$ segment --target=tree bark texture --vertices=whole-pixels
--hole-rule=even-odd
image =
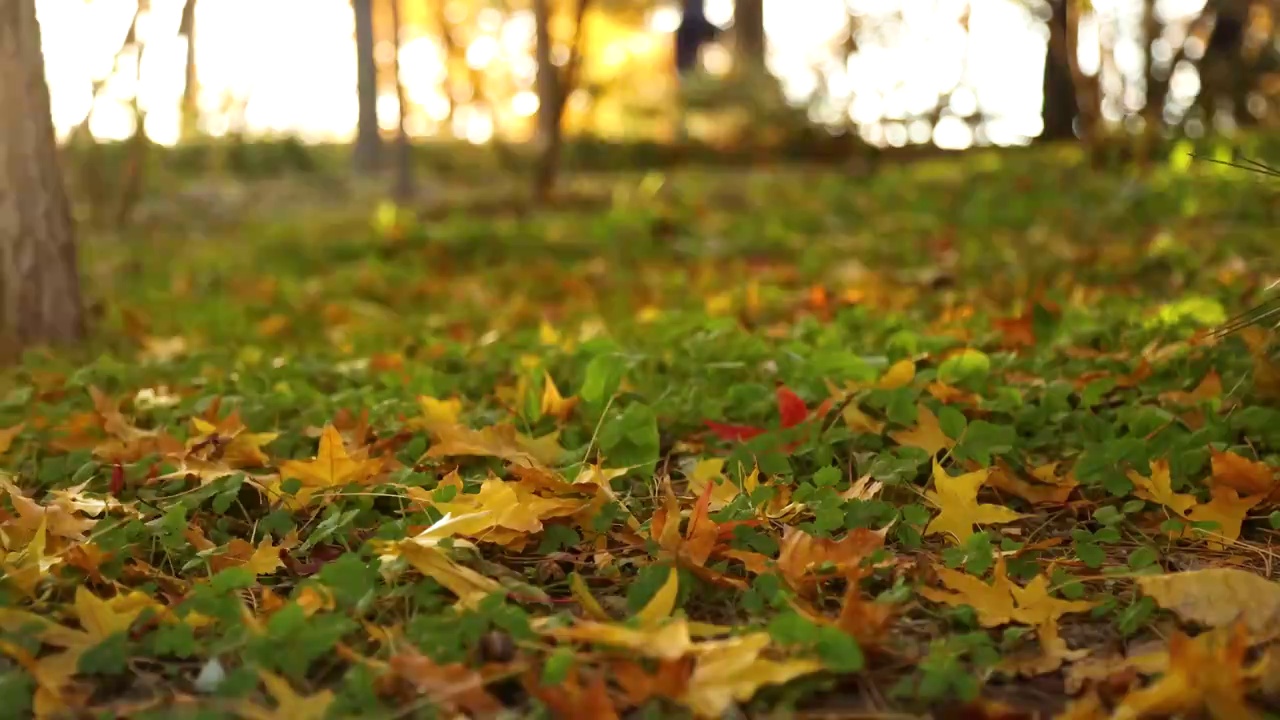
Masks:
[[[197,0],[185,0],[180,23],[180,33],[186,40],[185,77],[184,90],[182,99],[180,136],[185,139],[195,137],[198,133],[199,110],[198,105],[199,83],[195,59],[196,33],[195,15]]]
[[[535,59],[537,64],[536,77],[536,88],[539,101],[536,134],[537,145],[541,148],[552,142],[559,125],[559,80],[558,71],[552,61],[552,42],[550,32],[551,11],[549,0],[532,0],[535,18]]]
[[[356,50],[357,54],[357,86],[359,110],[357,134],[353,162],[357,172],[367,174],[377,172],[381,162],[381,140],[379,132],[377,112],[377,74],[373,17],[373,0],[354,0]]]
[[[72,217],[59,162],[34,0],[0,0],[0,322],[0,355],[15,355],[23,348],[44,344],[67,344],[82,340],[85,330]]]
[[[1061,140],[1074,138],[1074,124],[1078,111],[1075,88],[1067,55],[1067,24],[1065,3],[1060,0],[1050,3],[1052,15],[1048,22],[1050,36],[1046,48],[1043,81],[1043,103],[1042,107],[1043,129],[1040,138],[1044,140]]]
[[[765,67],[766,49],[766,35],[764,25],[763,0],[736,0],[734,15],[734,32],[736,37],[735,44],[739,61],[745,64],[761,68]]]

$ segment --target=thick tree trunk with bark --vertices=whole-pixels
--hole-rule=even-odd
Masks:
[[[537,63],[536,80],[536,89],[539,101],[536,132],[536,143],[539,148],[545,148],[558,132],[559,119],[559,81],[558,72],[552,61],[552,42],[550,32],[550,24],[551,14],[549,0],[533,0],[535,20],[535,59]]]
[[[766,37],[764,23],[763,0],[736,0],[734,15],[735,46],[739,63],[756,68],[765,67],[766,47]]]
[[[356,171],[365,174],[377,172],[381,161],[381,139],[379,133],[377,113],[377,72],[374,49],[373,0],[354,0],[356,50],[357,54],[357,85],[359,109],[357,135],[353,160]]]
[[[408,205],[413,197],[415,188],[412,158],[412,145],[407,132],[408,99],[401,75],[400,58],[402,23],[401,0],[391,0],[391,7],[395,32],[395,51],[394,68],[398,105],[398,120],[397,124],[395,181],[393,188],[393,197],[400,206]]]
[[[3,0],[0,4],[0,355],[14,355],[23,348],[43,344],[66,344],[82,340],[85,330],[71,212],[59,165],[34,0]]]
[[[199,81],[195,59],[196,28],[195,15],[197,0],[185,0],[180,22],[180,34],[186,39],[185,80],[181,111],[181,127],[180,134],[183,139],[193,138],[198,132],[199,111],[198,106]]]
[[[1044,127],[1040,140],[1059,140],[1075,138],[1074,124],[1078,109],[1070,65],[1067,56],[1067,24],[1065,3],[1060,0],[1050,3],[1052,15],[1048,23],[1050,35],[1046,48],[1043,81],[1043,97],[1042,114]]]

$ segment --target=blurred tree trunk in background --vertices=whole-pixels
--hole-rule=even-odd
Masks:
[[[198,134],[199,109],[198,104],[199,83],[195,59],[196,30],[195,15],[197,0],[185,0],[180,22],[179,33],[186,41],[185,80],[182,101],[180,135],[181,139],[189,139]]]
[[[738,62],[757,69],[765,67],[766,49],[766,35],[764,25],[763,0],[736,0],[734,12],[734,20],[735,46]]]
[[[1070,66],[1067,56],[1067,24],[1065,0],[1057,0],[1049,3],[1052,14],[1048,22],[1050,33],[1046,48],[1043,78],[1043,131],[1039,138],[1046,140],[1061,140],[1075,138],[1074,126],[1078,108]]]
[[[381,163],[381,141],[378,128],[377,107],[377,72],[374,48],[373,0],[353,0],[353,8],[355,15],[355,33],[357,60],[357,85],[359,109],[357,136],[353,159],[355,170],[363,174],[370,174],[377,171]]]
[[[537,78],[539,101],[538,122],[540,150],[533,175],[533,192],[535,200],[540,203],[548,201],[553,193],[559,172],[563,142],[563,117],[569,95],[577,86],[583,55],[585,17],[592,0],[576,0],[574,15],[573,34],[569,50],[569,56],[564,72],[560,73],[551,60],[550,9],[549,0],[534,0],[536,44]]]
[[[58,161],[57,149],[34,0],[5,0],[0,6],[0,189],[0,310],[0,354],[17,354],[22,348],[42,344],[64,344],[82,340],[85,330],[71,212]]]
[[[406,122],[408,111],[408,98],[402,81],[400,55],[403,28],[402,23],[401,0],[390,0],[394,29],[395,56],[393,65],[398,104],[398,118],[397,129],[395,179],[393,190],[393,196],[398,205],[405,206],[412,200],[414,189],[412,154],[412,147],[407,131]]]
[[[1085,10],[1086,0],[1064,0],[1066,25],[1066,38],[1065,55],[1075,89],[1079,136],[1088,148],[1094,160],[1101,159],[1096,154],[1102,130],[1102,120],[1101,105],[1102,95],[1098,75],[1086,75],[1079,65],[1079,30],[1081,17]]]
[[[535,59],[537,64],[536,77],[536,90],[539,102],[536,131],[536,144],[539,149],[544,149],[550,143],[557,132],[559,121],[557,107],[560,94],[558,72],[552,60],[551,17],[550,0],[533,0],[533,7],[535,18]]]

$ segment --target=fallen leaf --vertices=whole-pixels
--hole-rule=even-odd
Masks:
[[[884,533],[863,528],[851,530],[839,541],[829,538],[814,537],[805,531],[789,526],[784,529],[776,564],[779,572],[792,588],[803,596],[811,596],[823,578],[813,575],[814,569],[830,566],[835,572],[827,577],[843,577],[856,570],[866,558],[884,545]]]
[[[984,469],[954,477],[949,475],[935,459],[933,465],[934,490],[925,492],[925,497],[941,511],[930,522],[926,528],[925,536],[944,533],[956,544],[961,544],[974,533],[976,525],[996,524],[1016,521],[1025,516],[1003,506],[977,503],[978,490],[987,479],[990,471]]]
[[[1278,475],[1275,468],[1263,462],[1250,460],[1230,451],[1220,452],[1210,446],[1211,460],[1211,479],[1214,485],[1223,485],[1234,489],[1243,495],[1270,494],[1276,491]]]
[[[918,592],[927,599],[951,605],[969,605],[977,612],[979,621],[984,627],[994,627],[1012,622],[1034,625],[1054,622],[1064,614],[1087,612],[1097,605],[1093,602],[1063,600],[1049,596],[1047,577],[1042,574],[1033,579],[1024,587],[1019,587],[1008,578],[1005,562],[1003,557],[997,559],[992,572],[992,583],[987,583],[978,577],[944,567],[935,568],[939,578],[952,592],[925,587]]]
[[[381,472],[382,462],[365,458],[361,450],[354,456],[349,453],[339,432],[331,423],[325,427],[320,439],[316,458],[309,461],[287,460],[280,464],[280,480],[296,478],[303,484],[290,501],[296,507],[306,506],[317,492],[354,483],[361,484],[369,482],[373,477]]]
[[[1072,650],[1060,636],[1056,620],[1048,620],[1037,625],[1036,632],[1038,640],[1037,651],[1034,655],[1021,657],[1007,657],[996,666],[998,671],[1012,676],[1033,677],[1057,671],[1064,663],[1077,661],[1089,655],[1089,650],[1085,649]]]
[[[1184,515],[1191,508],[1197,504],[1194,495],[1173,492],[1168,460],[1161,459],[1151,462],[1151,473],[1149,477],[1143,476],[1132,469],[1127,472],[1127,476],[1135,487],[1135,492],[1139,497],[1167,507],[1180,515]]]
[[[1192,391],[1168,391],[1160,394],[1159,399],[1163,402],[1176,405],[1191,406],[1221,397],[1223,389],[1221,378],[1216,370],[1210,370],[1198,385]]]
[[[0,429],[0,455],[5,454],[10,448],[14,439],[20,434],[25,427],[25,423],[21,423],[7,428]]]
[[[296,692],[285,678],[259,669],[258,676],[277,706],[272,710],[245,700],[239,701],[236,705],[236,710],[241,716],[250,720],[324,720],[335,697],[332,691],[325,689],[310,695],[302,695]]]
[[[549,373],[544,371],[544,390],[541,401],[541,410],[542,414],[551,416],[562,422],[568,419],[579,402],[577,397],[564,398],[559,391]]]
[[[438,664],[411,646],[403,646],[388,659],[388,667],[395,676],[409,684],[417,693],[430,699],[434,705],[463,711],[473,716],[491,716],[501,711],[503,705],[486,690],[483,676],[476,670],[462,663]]]
[[[968,605],[976,611],[980,623],[985,627],[995,627],[1013,622],[1018,615],[1013,592],[1014,585],[1007,575],[1003,558],[998,558],[992,573],[992,582],[988,583],[977,577],[944,567],[935,568],[938,577],[951,592],[928,587],[919,588],[919,594],[929,600],[954,606]]]
[[[1186,514],[1187,519],[1193,522],[1214,522],[1219,526],[1215,529],[1205,530],[1189,527],[1183,531],[1186,536],[1206,536],[1209,549],[1220,549],[1226,545],[1234,544],[1239,538],[1243,522],[1248,511],[1264,499],[1263,495],[1241,498],[1235,489],[1229,487],[1216,485],[1210,489],[1211,501],[1194,507]]]
[[[1010,493],[1035,505],[1050,504],[1058,505],[1066,502],[1077,485],[1076,481],[1069,476],[1058,477],[1055,472],[1057,463],[1052,463],[1032,470],[1031,475],[1035,483],[1019,477],[1003,460],[997,460],[997,465],[991,471],[986,481],[987,486]]]
[[[799,658],[775,661],[760,656],[771,642],[768,633],[753,633],[726,640],[708,644],[699,650],[697,662],[681,701],[699,716],[706,718],[720,718],[735,702],[747,702],[762,686],[785,683],[795,678],[818,672],[825,666],[815,659]]]
[[[1239,622],[1257,642],[1280,637],[1280,584],[1248,571],[1234,568],[1211,568],[1169,574],[1137,577],[1136,582],[1143,593],[1154,600],[1161,607],[1173,612],[1183,620],[1212,628],[1223,628]]]
[[[917,406],[917,422],[915,427],[891,432],[890,437],[900,445],[924,449],[930,456],[935,456],[941,450],[945,449],[949,450],[955,446],[956,441],[947,436],[942,430],[935,414],[922,403]]]
[[[1221,630],[1202,634],[1194,639],[1176,631],[1169,639],[1169,664],[1162,676],[1149,686],[1129,692],[1114,710],[1112,717],[1116,720],[1135,720],[1142,717],[1193,714],[1205,709],[1212,718],[1239,720],[1261,720],[1265,715],[1251,707],[1245,697],[1250,679],[1250,670],[1243,665],[1248,643],[1244,628],[1237,625],[1233,632]]]

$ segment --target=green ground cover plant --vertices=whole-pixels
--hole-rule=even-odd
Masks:
[[[1271,551],[1280,523],[1280,424],[1267,331],[1215,340],[1207,331],[1260,298],[1275,273],[1275,184],[1252,174],[1181,158],[1144,177],[1091,171],[1068,151],[1043,151],[923,161],[858,178],[829,168],[604,173],[581,182],[609,188],[602,201],[563,209],[408,214],[360,202],[265,206],[213,223],[190,207],[139,234],[86,239],[84,267],[98,327],[92,347],[60,355],[36,351],[0,376],[0,669],[0,706],[43,717],[714,717],[918,713],[944,717],[1263,717],[1280,703],[1274,650],[1280,601]]]

